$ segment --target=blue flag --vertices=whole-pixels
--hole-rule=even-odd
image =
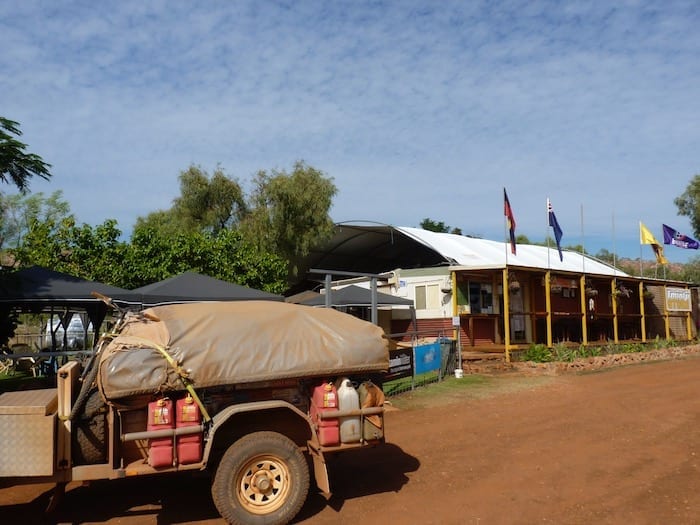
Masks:
[[[553,229],[554,234],[558,251],[560,257],[560,261],[563,261],[563,256],[561,246],[561,240],[563,233],[561,228],[554,213],[551,203],[549,199],[547,199],[547,205],[549,224]]]
[[[694,239],[687,236],[664,224],[663,225],[664,244],[671,244],[684,249],[697,249],[700,247],[700,243]]]

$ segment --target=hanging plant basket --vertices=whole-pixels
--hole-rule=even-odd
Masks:
[[[598,295],[598,290],[593,288],[586,288],[585,293],[587,297],[594,297]]]

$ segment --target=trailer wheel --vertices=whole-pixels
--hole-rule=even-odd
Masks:
[[[234,524],[286,524],[293,519],[305,502],[309,487],[309,475],[308,466],[304,456],[295,443],[282,434],[264,431],[249,434],[232,444],[224,454],[217,468],[212,486],[212,494],[214,502],[221,516],[228,522]]]
[[[106,406],[98,390],[94,389],[86,398],[84,410],[73,422],[75,439],[72,453],[74,464],[78,465],[97,464],[106,462]]]

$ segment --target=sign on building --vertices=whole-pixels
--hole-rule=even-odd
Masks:
[[[690,289],[683,288],[667,287],[666,290],[666,307],[667,311],[680,311],[687,312],[692,311],[692,305]]]

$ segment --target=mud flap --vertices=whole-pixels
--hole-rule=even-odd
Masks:
[[[326,498],[330,497],[330,485],[327,470],[325,459],[322,452],[309,442],[308,445],[308,450],[313,460],[314,474],[316,483],[319,489]]]

